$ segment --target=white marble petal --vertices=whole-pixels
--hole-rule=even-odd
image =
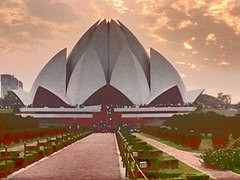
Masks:
[[[139,105],[141,104],[145,104],[146,101],[150,94],[150,92],[147,79],[143,70],[138,60],[137,59],[128,47],[124,46],[119,55],[116,63],[113,70],[111,79],[110,84],[119,90],[135,104]]]
[[[199,89],[197,90],[188,91],[185,93],[185,97],[184,102],[191,103],[193,103],[198,97],[199,96],[204,92],[204,89]]]
[[[46,89],[48,90],[60,98],[66,103],[69,104],[69,102],[65,95],[66,79],[66,48],[65,48],[54,56],[44,67],[38,75],[32,87],[31,92],[31,102],[33,102],[34,97],[39,86],[41,86]]]
[[[149,103],[161,94],[172,87],[177,85],[179,89],[182,96],[183,100],[185,99],[184,97],[186,90],[181,78],[175,69],[160,53],[155,50],[151,48],[150,51],[150,57],[151,77],[151,96],[148,100],[147,102]]]
[[[108,76],[108,26],[106,20],[103,20],[97,27],[92,35],[91,39],[88,45],[87,44],[85,45],[89,47],[88,48],[94,49],[94,53],[95,52],[97,56],[100,61],[102,68],[100,68],[104,70],[104,73],[107,80]]]
[[[103,86],[106,85],[106,80],[103,68],[100,60],[94,48],[88,48],[84,54],[82,56],[75,67],[75,68],[70,79],[67,91],[67,96],[71,102],[71,105],[82,104],[83,104],[85,100],[89,97],[95,92]]]
[[[150,80],[150,68],[149,57],[147,53],[142,45],[132,32],[123,24],[119,21],[117,22],[120,24],[120,28],[121,28],[128,42],[129,47],[136,58],[139,62],[149,82]]]
[[[119,26],[115,21],[111,20],[111,23],[109,25],[109,76],[111,77],[112,72],[116,63],[118,57],[123,47],[124,46],[128,46],[128,42],[125,36]]]
[[[22,102],[25,106],[27,106],[31,104],[32,102],[31,101],[31,97],[30,93],[22,90],[12,90],[12,91]]]

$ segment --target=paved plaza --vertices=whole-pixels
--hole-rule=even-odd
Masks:
[[[43,179],[58,180],[66,179],[73,180],[85,179],[108,180],[121,179],[119,163],[116,144],[115,139],[115,134],[93,134],[91,135],[48,157],[36,163],[29,167],[9,176],[9,179],[22,179],[26,180],[30,179],[39,180]]]

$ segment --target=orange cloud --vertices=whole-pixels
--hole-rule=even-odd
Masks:
[[[193,48],[189,43],[185,42],[183,44],[185,48],[189,50],[193,49]]]
[[[226,24],[234,29],[236,34],[240,34],[240,16],[235,16],[231,14],[231,10],[238,5],[239,1],[237,0],[217,0],[210,4],[208,9],[208,13],[218,20],[223,20]],[[238,15],[240,14],[239,12]]]
[[[223,60],[217,64],[219,65],[223,65],[227,66],[231,64],[230,63],[226,61]]]
[[[180,73],[180,77],[183,78],[187,77],[187,75],[182,73]]]
[[[216,39],[216,35],[212,33],[213,34],[209,34],[206,39],[208,41],[212,40],[213,41],[217,40]]]
[[[179,61],[175,61],[176,64],[180,64],[185,65],[187,63]]]
[[[106,0],[107,2],[111,2],[115,8],[116,8],[119,13],[123,14],[127,11],[129,11],[129,9],[125,4],[123,0]]]

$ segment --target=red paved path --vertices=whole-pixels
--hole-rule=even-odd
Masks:
[[[139,134],[133,134],[135,135],[148,143],[153,146],[167,153],[172,156],[173,156],[186,164],[192,167],[209,175],[215,179],[228,180],[240,180],[240,175],[237,174],[230,171],[223,171],[215,170],[208,168],[203,167],[200,162],[198,156],[201,154],[188,152],[176,149],[159,142],[153,139],[143,136]]]
[[[108,180],[121,179],[116,145],[115,140],[115,134],[93,134],[89,136],[60,151],[52,155],[46,159],[35,164],[31,167],[17,174],[12,177],[10,175],[10,179],[19,179],[24,180],[33,179],[40,180],[44,179],[59,180],[65,179],[74,180],[90,179],[93,180],[97,179]]]

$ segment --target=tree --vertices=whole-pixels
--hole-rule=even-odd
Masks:
[[[220,104],[227,105],[231,104],[231,95],[227,94],[223,94],[221,91],[219,94],[218,92],[217,99],[222,103]]]

